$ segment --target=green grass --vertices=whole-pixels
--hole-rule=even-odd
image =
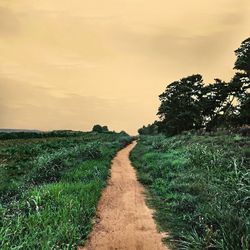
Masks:
[[[192,135],[183,135],[169,138],[162,136],[142,136],[131,156],[131,160],[137,169],[139,179],[146,186],[149,193],[149,202],[156,210],[155,216],[162,230],[168,231],[171,235],[167,240],[169,245],[174,249],[232,249],[249,249],[250,239],[250,218],[249,214],[250,200],[250,178],[249,174],[250,158],[249,150],[250,139],[235,135],[200,136]]]
[[[87,133],[77,137],[28,139],[8,140],[0,140],[0,147],[1,164],[0,187],[1,200],[0,209],[0,249],[74,249],[78,246],[83,244],[92,227],[98,201],[109,174],[110,162],[118,150],[131,141],[130,137],[123,134],[110,133],[106,134]]]

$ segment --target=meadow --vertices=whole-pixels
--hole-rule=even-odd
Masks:
[[[110,163],[117,151],[131,142],[132,138],[125,133],[109,132],[105,133],[85,132],[76,132],[62,131],[64,132],[42,133],[1,133],[0,146],[0,249],[71,249],[75,249],[84,243],[92,227],[98,201],[102,190],[105,186],[109,175]]]
[[[250,241],[250,217],[249,213],[250,201],[250,177],[249,173],[250,159],[250,138],[237,135],[214,134],[210,135],[198,135],[188,133],[171,137],[160,135],[151,136],[145,135],[140,136],[138,143],[131,155],[131,159],[137,170],[138,178],[145,186],[147,190],[148,203],[155,209],[155,216],[160,228],[169,234],[166,240],[171,249],[219,249],[224,250],[249,249]]]

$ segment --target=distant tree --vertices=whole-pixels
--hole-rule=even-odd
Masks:
[[[102,126],[100,125],[94,125],[92,131],[95,132],[101,133],[102,131]]]
[[[106,126],[102,126],[98,124],[96,125],[94,125],[92,131],[95,132],[102,133],[109,132],[108,127]]]
[[[241,70],[245,72],[250,76],[250,38],[248,38],[242,42],[240,47],[235,51],[235,53],[237,57],[237,59],[235,63],[234,69]]]
[[[144,124],[143,127],[139,128],[138,131],[139,135],[143,135],[147,134],[146,126]]]
[[[158,122],[156,121],[152,124],[150,124],[146,126],[144,126],[138,130],[138,133],[141,135],[154,135],[158,134],[159,130],[158,132]]]
[[[127,134],[123,129],[120,133],[121,135],[128,136],[128,132]]]
[[[102,128],[102,132],[109,132],[109,130],[107,126],[103,126]]]
[[[202,108],[200,105],[200,101],[202,97],[203,81],[202,76],[198,74],[186,77],[174,82],[167,86],[166,90],[159,96],[161,103],[157,115],[159,115],[161,121],[160,132],[163,132],[172,135],[181,133],[183,131],[200,128],[202,125]]]

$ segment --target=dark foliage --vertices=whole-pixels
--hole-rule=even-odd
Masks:
[[[93,132],[102,133],[109,132],[108,127],[107,126],[103,126],[96,124],[98,125],[94,125],[92,131]]]
[[[43,138],[60,137],[66,137],[79,136],[85,134],[86,132],[79,131],[63,130],[54,130],[56,131],[42,132],[0,132],[0,140],[3,139],[22,139],[39,138]]]
[[[183,78],[168,85],[165,91],[159,96],[161,103],[157,114],[161,120],[143,127],[138,130],[139,134],[152,135],[159,133],[163,133],[171,136],[182,133],[184,131],[204,129],[209,132],[217,130],[219,128],[228,128],[239,127],[245,125],[250,124],[250,95],[248,91],[250,88],[250,37],[241,43],[240,49],[235,51],[237,58],[235,65],[235,69],[239,70],[228,84],[220,79],[215,79],[215,82],[210,84],[204,84],[202,76],[198,74]]]
[[[166,90],[159,96],[160,98],[161,104],[159,108],[158,113],[163,124],[163,132],[172,135],[181,133],[182,131],[201,128],[202,124],[201,113],[200,101],[202,96],[203,80],[201,75],[198,74],[184,78],[179,81],[174,82],[167,86]]]
[[[234,69],[241,70],[242,70],[248,73],[249,76],[250,72],[250,38],[247,38],[247,39],[243,41],[240,47],[235,51],[236,57],[237,55],[237,60],[236,60]]]

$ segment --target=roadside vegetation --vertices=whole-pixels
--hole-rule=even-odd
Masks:
[[[105,131],[105,133],[87,132],[58,131],[50,134],[38,133],[5,133],[0,141],[0,249],[70,249],[74,249],[78,246],[83,244],[92,227],[98,201],[109,174],[110,163],[116,152],[131,141],[131,137],[124,133],[117,133]],[[20,137],[26,139],[9,139],[13,137],[16,138]]]
[[[229,83],[217,78],[213,83],[205,84],[201,75],[196,74],[182,78],[167,85],[165,90],[160,96],[160,105],[158,111],[159,120],[141,128],[138,131],[140,135],[138,143],[131,156],[132,161],[137,170],[140,181],[147,187],[150,202],[156,211],[156,218],[161,228],[169,233],[168,240],[172,248],[181,249],[211,249],[232,250],[241,249],[246,250],[250,248],[250,216],[249,212],[250,202],[250,101],[250,37],[242,42],[240,46],[235,52],[237,58],[234,67],[237,71]]]
[[[217,249],[230,250],[241,249],[248,250],[250,243],[250,217],[249,213],[250,201],[250,175],[249,171],[250,161],[250,138],[237,135],[195,135],[190,134],[167,137],[162,135],[154,136],[141,136],[137,145],[131,156],[132,161],[137,170],[139,180],[147,187],[149,203],[153,206],[156,211],[155,216],[162,230],[169,232],[168,242],[173,249]]]

